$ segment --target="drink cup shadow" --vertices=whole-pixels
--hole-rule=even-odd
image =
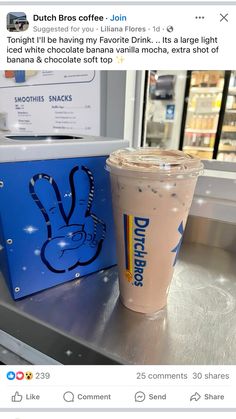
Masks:
[[[154,314],[144,314],[135,312],[126,308],[118,298],[109,319],[107,319],[105,328],[101,337],[101,342],[105,346],[107,351],[113,351],[114,355],[119,356],[124,363],[131,364],[156,364],[163,363],[164,358],[162,353],[166,350],[168,338],[168,328],[167,307]],[[114,348],[116,348],[116,353],[114,353]]]

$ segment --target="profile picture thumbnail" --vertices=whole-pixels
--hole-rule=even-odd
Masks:
[[[22,12],[9,12],[7,15],[7,30],[11,32],[18,32],[25,31],[28,29],[29,25],[26,14]]]

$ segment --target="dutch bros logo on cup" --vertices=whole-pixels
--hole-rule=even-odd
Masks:
[[[128,281],[129,282],[136,286],[143,286],[143,278],[144,270],[147,264],[146,258],[147,252],[145,249],[146,233],[146,229],[148,226],[150,221],[149,218],[138,217],[128,214],[123,214],[124,230],[125,252],[125,265],[126,269],[125,274]]]

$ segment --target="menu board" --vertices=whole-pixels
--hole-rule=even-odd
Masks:
[[[100,73],[93,71],[10,71],[0,72],[0,130],[25,133],[69,133],[89,135],[100,135]]]

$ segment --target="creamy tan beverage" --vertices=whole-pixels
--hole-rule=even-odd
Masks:
[[[125,306],[135,311],[146,313],[153,313],[163,308],[167,302],[167,296],[178,254],[182,241],[184,229],[192,200],[197,178],[203,167],[201,160],[179,151],[170,151],[153,148],[142,148],[136,149],[130,148],[117,151],[111,154],[107,161],[107,167],[110,173],[114,216],[116,229],[120,294],[121,300]]]

